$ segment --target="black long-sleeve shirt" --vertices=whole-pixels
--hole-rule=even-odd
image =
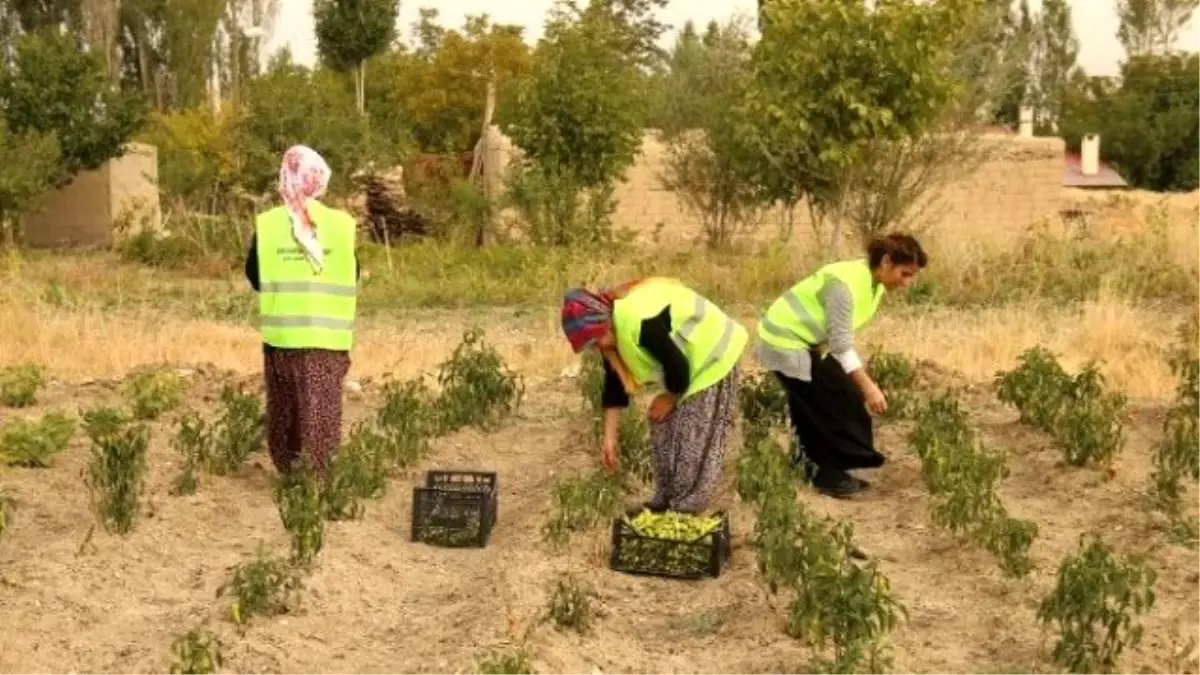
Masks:
[[[260,274],[257,256],[257,247],[256,236],[252,235],[247,256],[245,261],[244,268],[245,275],[250,285],[256,292],[260,290]],[[356,279],[361,276],[361,266],[356,256]]]
[[[639,338],[639,345],[662,366],[664,380],[664,385],[667,391],[676,395],[682,395],[690,384],[690,368],[687,358],[671,338],[671,321],[669,306],[659,314],[643,321]],[[609,364],[607,360],[603,360],[605,375],[602,397],[602,407],[607,408],[625,408],[631,403],[619,377]]]

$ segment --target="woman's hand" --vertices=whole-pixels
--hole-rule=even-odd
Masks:
[[[865,404],[868,410],[874,415],[881,415],[886,413],[888,405],[886,398],[881,389],[872,381],[868,380],[864,387],[863,395]]]
[[[654,423],[661,423],[675,410],[675,396],[670,393],[663,393],[655,397],[650,404],[647,415],[650,421]]]
[[[603,450],[603,454],[602,459],[604,467],[611,473],[616,473],[620,468],[620,464],[617,452],[617,444],[615,439],[605,438],[602,444]]]

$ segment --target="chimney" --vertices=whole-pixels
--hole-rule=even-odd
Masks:
[[[1022,106],[1019,110],[1019,136],[1022,138],[1031,138],[1034,136],[1033,129],[1033,108],[1028,106]]]
[[[1098,134],[1088,134],[1083,137],[1081,143],[1081,173],[1085,176],[1093,176],[1099,174],[1099,151],[1100,139]]]

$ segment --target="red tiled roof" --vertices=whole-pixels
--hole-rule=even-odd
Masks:
[[[1065,163],[1062,181],[1063,187],[1090,188],[1119,188],[1128,187],[1127,183],[1116,170],[1101,160],[1098,164],[1098,172],[1094,175],[1084,175],[1082,171],[1080,154],[1067,152],[1065,156]]]

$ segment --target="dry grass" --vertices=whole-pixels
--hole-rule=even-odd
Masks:
[[[1173,385],[1163,357],[1170,341],[1163,336],[1188,316],[1184,303],[1195,297],[1200,259],[1195,199],[1182,197],[1156,200],[1139,195],[1102,200],[1087,239],[1079,240],[1063,227],[1043,224],[1036,233],[979,231],[925,233],[934,261],[926,276],[940,293],[928,304],[906,306],[899,297],[865,333],[863,340],[953,369],[976,381],[986,380],[1031,345],[1042,344],[1057,351],[1069,367],[1100,359],[1112,380],[1134,397],[1166,397]],[[352,375],[362,377],[427,371],[446,357],[465,328],[478,322],[513,365],[534,379],[555,377],[574,360],[557,332],[557,299],[565,286],[576,283],[604,283],[651,272],[676,276],[697,285],[752,325],[755,310],[805,272],[814,253],[801,242],[751,255],[658,250],[608,258],[514,249],[473,253],[426,246],[397,250],[390,268],[377,250],[367,257],[371,277],[365,288]],[[69,380],[116,377],[146,363],[208,363],[248,374],[261,369],[260,343],[251,321],[256,305],[243,279],[227,274],[205,279],[121,262],[111,253],[66,256],[10,256],[2,262],[7,293],[0,300],[0,323],[15,328],[0,335],[0,364],[34,362],[45,365],[53,377]],[[1120,245],[1125,257],[1099,260],[1078,270],[1071,267],[1085,245],[1093,253]],[[1022,269],[1018,252],[1025,248],[1035,260]],[[474,307],[468,311],[429,309],[444,304]],[[1077,287],[1063,295],[1051,283]]]

